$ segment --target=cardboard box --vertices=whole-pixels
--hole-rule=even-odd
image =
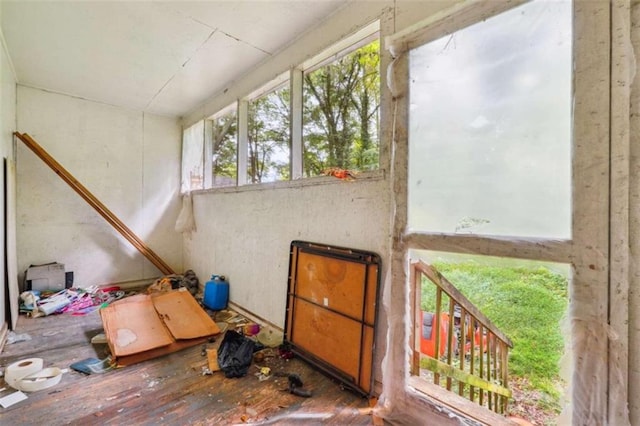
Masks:
[[[53,262],[53,263],[42,265],[35,265],[31,266],[27,269],[25,277],[26,285],[26,290],[37,290],[41,291],[46,290],[62,290],[66,288],[66,277],[64,264]]]

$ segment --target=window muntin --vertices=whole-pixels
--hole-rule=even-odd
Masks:
[[[234,106],[232,110],[223,115],[212,119],[211,128],[212,157],[211,159],[212,187],[223,187],[236,185],[237,181],[237,116],[237,110]]]
[[[409,203],[408,220],[410,229],[416,231],[545,237],[566,239],[571,237],[571,6],[568,2],[531,2],[412,50],[410,54]]]
[[[248,123],[248,140],[247,183],[259,183],[289,180],[290,174],[290,90],[287,83],[264,95],[249,102]]]
[[[373,170],[379,168],[379,109],[380,103],[379,40],[376,40],[356,49],[336,60],[304,74],[303,91],[303,176],[308,177],[322,175],[326,169],[335,167],[357,171]]]

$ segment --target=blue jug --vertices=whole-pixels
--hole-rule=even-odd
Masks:
[[[221,275],[212,275],[211,280],[206,282],[204,290],[203,304],[208,308],[212,310],[221,310],[227,308],[229,293],[229,284],[226,280],[225,276]]]

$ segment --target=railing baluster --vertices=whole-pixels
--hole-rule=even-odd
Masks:
[[[454,313],[454,303],[453,299],[449,296],[449,318],[447,330],[447,364],[451,366],[453,358],[453,337],[455,324]],[[447,377],[446,384],[446,389],[450,391],[452,382],[450,377]]]
[[[435,337],[435,349],[434,356],[436,359],[440,359],[440,339],[441,317],[441,309],[442,293],[442,289],[438,286],[436,290],[436,306]],[[439,378],[440,374],[436,372],[434,374],[434,383],[439,385]]]
[[[467,331],[465,326],[466,324],[466,310],[461,307],[460,312],[460,340],[458,343],[458,350],[459,356],[460,370],[464,371],[465,367],[466,345],[466,335]],[[459,380],[458,392],[461,397],[464,393],[464,382]]]

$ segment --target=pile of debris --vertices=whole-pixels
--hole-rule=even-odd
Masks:
[[[114,301],[122,298],[126,295],[119,287],[101,288],[94,286],[86,289],[80,288],[69,288],[58,291],[36,290],[23,291],[20,296],[21,301],[20,308],[20,313],[25,313],[30,317],[35,318],[54,314],[69,313],[75,315],[84,315],[106,306]]]

